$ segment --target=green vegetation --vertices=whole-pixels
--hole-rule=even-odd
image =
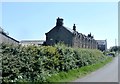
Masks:
[[[92,66],[97,63],[103,62],[109,58],[111,58],[110,57],[103,55],[102,52],[99,51],[94,49],[80,49],[68,47],[62,44],[58,44],[54,46],[26,46],[28,47],[17,46],[2,44],[0,47],[1,50],[2,48],[2,53],[1,51],[0,56],[2,56],[2,70],[3,82],[47,82],[45,81],[49,82],[49,78],[55,75],[60,73],[60,77],[61,76],[67,73],[68,72],[72,74],[73,74],[74,70],[78,70],[75,72],[79,71],[79,73],[83,73],[82,72],[87,70],[89,68],[78,71],[81,69],[86,66],[87,67]],[[65,76],[67,77],[69,74]],[[89,72],[84,72],[87,73]],[[51,78],[50,81],[52,80]],[[73,69],[73,73],[72,71]],[[57,78],[56,80],[58,80]],[[77,76],[77,73],[76,74]]]
[[[115,54],[120,53],[120,46],[113,46],[110,48],[110,52],[114,52],[117,53]]]
[[[50,82],[71,82],[78,78],[80,78],[98,69],[102,67],[106,64],[112,61],[112,57],[111,57],[107,59],[102,62],[101,62],[94,64],[86,66],[76,69],[70,70],[67,72],[60,72],[59,74],[55,74],[48,78],[47,81]]]
[[[114,51],[110,52],[112,51],[104,51],[103,54],[107,56],[112,56],[113,57],[117,56],[115,52]]]

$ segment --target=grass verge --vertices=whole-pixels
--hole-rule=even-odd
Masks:
[[[61,72],[57,74],[53,75],[47,79],[47,82],[70,82],[78,78],[80,78],[87,75],[96,70],[102,67],[108,63],[112,61],[112,59],[114,58],[110,57],[105,60],[99,63],[98,63],[91,65],[85,66],[77,69],[71,70],[70,70],[67,72]]]

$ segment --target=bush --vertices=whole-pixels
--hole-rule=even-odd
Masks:
[[[100,62],[106,59],[107,57],[103,55],[100,51],[92,49],[76,49],[68,47],[62,44],[60,44],[53,46],[30,46],[26,47],[9,45],[3,44],[1,44],[2,53],[0,53],[0,56],[2,56],[2,64],[3,68],[2,70],[3,82],[45,82],[47,77],[49,77],[54,74],[56,74],[62,71],[64,71],[66,72],[70,70],[93,64]]]
[[[115,57],[115,55],[116,57],[115,52],[111,52],[107,53],[107,56],[111,56]]]

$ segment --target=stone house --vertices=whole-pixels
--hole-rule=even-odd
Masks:
[[[98,44],[98,49],[102,51],[106,51],[107,49],[107,40],[96,40]]]
[[[73,29],[68,28],[64,26],[63,25],[63,19],[58,17],[57,19],[56,26],[49,31],[50,32],[45,33],[46,37],[46,45],[53,45],[59,42],[62,42],[67,45],[73,47],[86,48],[97,49],[97,42],[93,37],[90,32],[90,34],[88,34],[88,36],[85,35],[76,31],[76,27],[74,23],[73,28]]]

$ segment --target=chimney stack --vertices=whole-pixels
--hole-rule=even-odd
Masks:
[[[63,19],[58,17],[57,19],[56,26],[63,26]]]

